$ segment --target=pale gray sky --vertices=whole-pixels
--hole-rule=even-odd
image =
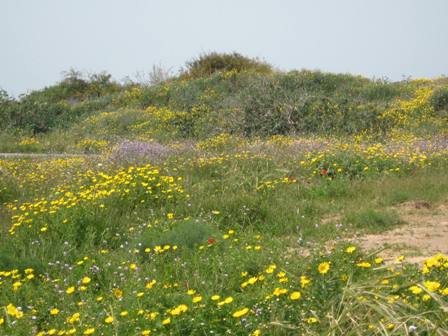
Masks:
[[[226,52],[236,51],[248,56],[261,58],[283,70],[308,68],[334,72],[348,72],[368,76],[387,77],[397,81],[405,76],[420,77],[433,77],[448,73],[448,0],[216,0],[0,0],[0,86],[15,95],[52,84],[61,78],[61,72],[72,68],[90,72],[109,71],[117,80],[151,68],[154,63],[177,70],[189,59],[203,52],[214,51]]]

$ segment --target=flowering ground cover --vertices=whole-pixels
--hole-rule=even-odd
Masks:
[[[1,159],[2,243],[0,250],[0,333],[6,335],[295,335],[369,335],[444,334],[448,327],[448,257],[438,254],[419,265],[408,264],[403,258],[387,263],[373,251],[364,251],[348,239],[353,233],[382,231],[403,224],[392,206],[413,199],[434,203],[445,202],[448,194],[447,147],[443,139],[400,139],[374,143],[358,139],[302,138],[278,137],[266,140],[249,141],[223,135],[186,146],[175,144],[168,146],[126,143],[101,158]],[[125,153],[127,147],[146,148],[140,156],[130,163]],[[325,224],[322,218],[337,214],[343,216],[342,225]],[[337,242],[331,249],[324,243],[329,240]]]

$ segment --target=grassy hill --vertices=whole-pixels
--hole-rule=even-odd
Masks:
[[[187,68],[178,76],[150,85],[132,83],[119,85],[106,74],[92,75],[86,78],[72,70],[59,84],[22,96],[16,100],[3,93],[0,98],[1,134],[0,151],[98,151],[124,139],[162,142],[199,140],[225,133],[241,137],[269,137],[275,135],[304,135],[343,136],[369,133],[382,136],[394,128],[420,135],[446,131],[448,100],[448,79],[444,78],[433,80],[410,80],[395,82],[376,80],[345,74],[322,73],[317,71],[292,71],[287,73],[275,71],[267,64],[235,54],[209,54],[187,63]]]

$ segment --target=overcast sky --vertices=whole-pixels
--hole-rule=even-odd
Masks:
[[[319,69],[323,71],[352,73],[401,80],[403,76],[422,77],[434,77],[448,74],[448,0],[216,0],[0,0],[0,87],[15,95],[52,84],[61,79],[61,72],[73,68],[88,72],[108,71],[118,80],[141,71],[149,70],[155,63],[177,71],[186,61],[203,52],[215,51],[224,52],[236,51],[248,56],[262,58],[282,70],[299,69]]]

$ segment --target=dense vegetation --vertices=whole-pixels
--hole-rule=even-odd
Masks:
[[[267,64],[235,54],[224,55],[214,53],[200,57],[188,63],[186,69],[177,77],[171,77],[157,84],[149,85],[133,83],[121,84],[114,82],[108,74],[91,75],[86,78],[74,71],[69,71],[61,82],[53,86],[13,99],[3,92],[0,97],[0,126],[2,130],[0,150],[81,151],[86,149],[85,141],[104,143],[115,142],[119,139],[130,138],[144,140],[153,139],[160,142],[190,139],[202,139],[223,133],[227,133],[239,136],[262,137],[277,135],[299,135],[314,134],[343,136],[365,132],[383,134],[396,127],[430,134],[444,129],[447,121],[448,81],[444,78],[436,80],[409,80],[398,82],[391,82],[384,80],[371,80],[358,76],[324,73],[316,71],[293,71],[285,73],[272,70]],[[406,117],[405,122],[397,116]]]
[[[430,256],[420,265],[407,264],[405,255],[394,258],[358,247],[354,235],[383,232],[405,224],[397,207],[404,202],[424,202],[432,209],[448,201],[448,146],[447,133],[448,81],[444,79],[395,82],[308,71],[278,72],[265,63],[235,54],[209,54],[190,61],[178,77],[160,76],[150,84],[115,83],[107,73],[85,77],[73,71],[54,86],[13,99],[3,91],[0,96],[0,151],[96,153],[76,157],[2,158],[0,166],[0,335],[446,335],[448,298],[448,256]]]

